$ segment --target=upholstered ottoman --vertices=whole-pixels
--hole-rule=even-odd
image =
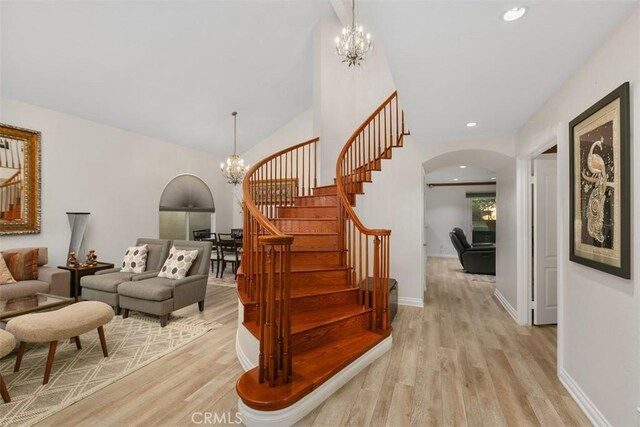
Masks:
[[[14,336],[10,333],[4,330],[0,329],[0,358],[4,357],[12,351],[15,347],[16,342]],[[0,393],[5,403],[6,402],[10,402],[10,397],[2,376],[0,373]]]
[[[73,304],[55,311],[40,313],[29,314],[11,319],[6,326],[6,330],[14,335],[20,342],[14,372],[18,372],[27,343],[50,343],[49,352],[44,375],[43,384],[47,384],[49,379],[58,341],[74,337],[77,349],[81,349],[80,335],[95,329],[98,331],[104,357],[108,355],[103,326],[112,320],[114,316],[113,309],[107,304],[95,301],[87,301]]]

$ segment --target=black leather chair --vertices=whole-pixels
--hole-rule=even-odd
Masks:
[[[484,274],[495,275],[495,252],[496,250],[494,245],[487,245],[473,246],[469,244],[463,231],[459,228],[455,228],[449,235],[452,243],[458,254],[461,264],[466,272],[476,274]]]

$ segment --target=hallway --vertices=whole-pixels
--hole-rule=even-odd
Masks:
[[[429,258],[427,266],[428,281],[425,309],[401,307],[394,324],[394,345],[391,351],[357,376],[318,408],[301,421],[299,425],[319,426],[338,425],[405,426],[442,425],[446,426],[551,425],[591,425],[556,376],[556,327],[523,327],[516,324],[493,295],[494,289],[491,276],[476,276],[463,273],[457,259]]]

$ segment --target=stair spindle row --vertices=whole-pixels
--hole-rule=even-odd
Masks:
[[[402,146],[404,136],[409,134],[405,131],[404,112],[400,109],[397,94],[394,92],[352,135],[338,157],[336,169],[336,180],[339,203],[339,226],[340,244],[343,251],[344,264],[351,270],[349,276],[350,286],[361,289],[362,305],[373,308],[371,328],[384,331],[390,327],[388,317],[390,266],[390,230],[374,230],[366,228],[355,213],[351,205],[353,195],[363,193],[364,182],[371,182],[373,172],[381,169],[382,160],[391,158],[392,148]]]

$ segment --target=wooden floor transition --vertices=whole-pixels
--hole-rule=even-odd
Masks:
[[[495,285],[481,276],[472,276],[462,273],[457,260],[432,258],[427,262],[428,286],[425,309],[401,307],[394,323],[393,349],[358,375],[323,404],[298,423],[302,426],[409,426],[439,425],[454,426],[590,425],[588,421],[556,377],[556,327],[519,327],[507,314],[493,295]],[[81,426],[187,426],[202,423],[206,413],[235,417],[237,402],[235,383],[242,370],[236,358],[234,343],[237,320],[236,289],[210,285],[204,313],[198,313],[196,306],[178,312],[217,321],[223,326],[43,421],[38,426],[68,425]]]

